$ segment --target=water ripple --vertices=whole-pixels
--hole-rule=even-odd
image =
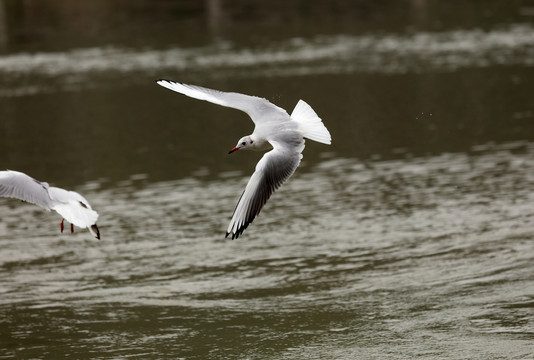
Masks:
[[[78,349],[91,346],[105,352],[111,337],[119,338],[125,353],[139,354],[147,346],[172,337],[173,350],[184,354],[192,343],[201,343],[208,335],[218,347],[227,345],[230,334],[242,343],[287,341],[288,351],[299,351],[304,340],[303,358],[313,350],[308,341],[316,341],[323,353],[333,340],[345,344],[334,347],[346,357],[362,346],[384,348],[405,343],[417,356],[430,348],[437,353],[447,353],[447,346],[459,347],[459,339],[469,338],[464,350],[473,355],[489,335],[505,335],[514,342],[513,354],[528,354],[532,335],[532,290],[534,214],[534,144],[523,143],[475,148],[472,154],[453,154],[366,163],[347,158],[325,160],[312,168],[303,167],[271,200],[242,238],[223,241],[225,227],[242,185],[236,178],[190,179],[151,183],[142,176],[140,181],[106,189],[93,182],[81,190],[101,212],[102,241],[93,240],[86,231],[59,235],[57,227],[47,223],[53,214],[27,212],[30,206],[0,206],[0,217],[9,221],[0,231],[0,294],[0,310],[11,336],[27,340],[41,328],[69,341],[65,346]],[[24,350],[30,353],[43,350],[29,346]],[[78,332],[67,331],[64,326],[73,326]],[[43,316],[51,322],[36,323]],[[414,345],[423,341],[425,349]],[[128,332],[114,331],[128,327]]]
[[[97,75],[116,80],[116,75],[140,72],[155,76],[164,72],[197,73],[212,77],[290,76],[312,74],[338,74],[358,72],[391,73],[442,71],[452,71],[467,67],[484,67],[500,65],[534,66],[534,30],[529,24],[517,24],[508,27],[485,31],[477,29],[432,33],[428,32],[408,34],[318,36],[310,39],[297,38],[275,43],[263,48],[238,48],[229,42],[218,43],[212,46],[197,48],[174,48],[162,50],[150,49],[129,49],[112,47],[80,49],[57,53],[25,53],[0,56],[0,69],[5,83],[0,90],[0,96],[18,96],[65,89],[69,90],[99,86],[93,77]],[[23,80],[25,75],[43,76],[54,80],[46,85],[27,84]],[[100,85],[105,79],[99,79]]]

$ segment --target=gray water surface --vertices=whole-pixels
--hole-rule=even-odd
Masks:
[[[12,199],[0,199],[0,359],[533,359],[534,349],[534,31],[532,7],[520,1],[450,2],[420,0],[391,2],[270,2],[253,7],[242,1],[143,1],[41,2],[0,0],[0,166],[28,173],[39,180],[82,193],[99,213],[100,242],[83,229],[59,233],[60,216]],[[275,193],[259,215],[237,241],[223,238],[235,205],[262,153],[242,152],[227,154],[239,138],[252,132],[253,124],[245,114],[173,93],[154,84],[159,77],[264,97],[291,112],[300,98],[312,105],[332,134],[332,146],[307,141],[303,161],[292,178]]]
[[[26,206],[2,201],[1,301],[3,358],[55,357],[62,353],[77,358],[169,357],[172,353],[184,358],[389,358],[529,358],[533,352],[533,230],[534,144],[522,143],[503,148],[487,148],[474,155],[453,154],[366,164],[346,158],[329,159],[302,172],[280,190],[239,241],[223,240],[228,215],[245,180],[231,175],[208,181],[191,178],[176,181],[149,183],[140,175],[113,189],[102,189],[97,182],[79,188],[101,212],[102,241],[95,241],[85,231],[60,235],[58,217]]]

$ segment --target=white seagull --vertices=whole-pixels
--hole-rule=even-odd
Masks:
[[[49,211],[54,210],[60,214],[63,218],[60,225],[61,232],[63,232],[65,219],[71,223],[71,232],[74,231],[73,224],[81,228],[87,227],[92,234],[98,239],[100,239],[100,234],[96,222],[98,218],[97,212],[93,210],[86,199],[76,192],[50,186],[45,182],[40,182],[21,172],[10,170],[5,171],[0,171],[0,197],[11,198],[17,199],[37,205]]]
[[[262,151],[273,148],[263,156],[257,164],[256,168],[238,202],[227,230],[226,237],[231,234],[233,239],[238,238],[259,213],[273,192],[289,179],[299,165],[304,147],[305,138],[326,144],[331,144],[331,135],[313,109],[300,99],[290,116],[286,111],[263,98],[231,92],[225,92],[176,82],[168,80],[156,80],[157,84],[190,97],[237,109],[247,113],[255,124],[253,133],[240,139],[237,144],[229,153],[240,149]]]

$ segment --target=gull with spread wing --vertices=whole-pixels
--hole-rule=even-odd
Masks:
[[[301,99],[298,103],[290,116],[285,110],[263,98],[232,92],[225,92],[176,82],[168,80],[157,80],[159,85],[190,97],[237,109],[247,113],[255,124],[255,128],[252,134],[241,138],[230,153],[241,149],[248,150],[264,151],[270,149],[257,163],[256,168],[238,202],[227,230],[226,237],[238,238],[259,213],[273,192],[291,177],[301,161],[305,138],[326,144],[331,144],[331,135],[312,108]]]
[[[74,231],[73,224],[81,228],[87,227],[92,234],[98,239],[100,239],[100,234],[96,222],[98,218],[97,212],[93,210],[86,199],[76,192],[50,186],[45,182],[40,182],[21,172],[10,170],[0,171],[0,197],[11,198],[17,199],[37,205],[49,211],[54,210],[60,214],[63,218],[60,225],[61,232],[63,232],[65,219],[71,223],[71,232]]]

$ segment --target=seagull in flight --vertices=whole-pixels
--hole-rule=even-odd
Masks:
[[[242,137],[229,153],[239,150],[248,150],[263,151],[268,150],[256,165],[255,171],[249,181],[236,206],[226,233],[226,237],[238,238],[260,212],[272,193],[291,177],[300,163],[305,145],[305,138],[326,144],[331,144],[331,135],[313,109],[304,100],[299,100],[291,115],[284,110],[263,98],[232,92],[224,92],[162,79],[155,81],[161,86],[193,98],[240,110],[249,115],[255,125],[255,129],[251,135]]]
[[[81,228],[87,227],[93,236],[100,240],[100,234],[96,222],[98,218],[97,212],[93,210],[86,199],[81,195],[76,192],[50,186],[45,182],[41,182],[21,172],[10,170],[0,171],[0,197],[11,198],[17,199],[37,205],[49,211],[54,210],[60,214],[63,218],[60,225],[61,232],[63,232],[65,219],[71,223],[71,232],[74,231],[73,224]]]

